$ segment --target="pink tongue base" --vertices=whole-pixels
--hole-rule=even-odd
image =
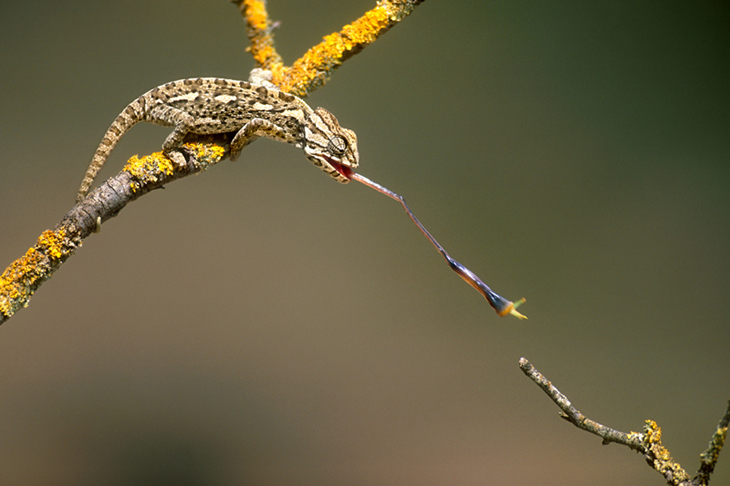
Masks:
[[[342,175],[351,181],[353,172],[352,169],[337,162],[328,157],[325,157],[330,165]]]
[[[340,164],[336,164],[332,166],[344,176],[351,180],[354,172],[351,168],[344,166]]]

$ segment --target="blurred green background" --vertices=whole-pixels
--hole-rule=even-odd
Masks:
[[[29,306],[0,328],[0,476],[3,484],[378,485],[565,485],[666,484],[639,455],[574,428],[557,416],[557,408],[516,366],[525,355],[590,418],[624,431],[639,430],[646,418],[656,420],[674,457],[692,474],[730,397],[730,13],[728,2],[554,2],[429,0],[372,46],[347,62],[308,102],[330,110],[359,137],[361,173],[406,196],[415,213],[450,253],[509,300],[526,296],[528,321],[497,317],[480,296],[453,274],[394,202],[360,185],[340,186],[312,166],[298,149],[264,139],[252,145],[235,164],[228,162],[141,199],[105,225],[37,293]],[[238,9],[225,0],[78,2],[3,2],[0,8],[1,73],[0,264],[4,269],[71,208],[82,176],[106,128],[127,103],[159,83],[192,76],[247,77],[252,65]],[[375,5],[375,0],[269,0],[270,16],[282,22],[275,39],[287,62]],[[122,140],[102,173],[101,180],[118,172],[129,156],[157,151],[170,129],[140,124]],[[730,485],[730,449],[723,452],[712,485]]]

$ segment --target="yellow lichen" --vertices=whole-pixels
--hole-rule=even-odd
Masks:
[[[372,43],[377,38],[377,34],[390,26],[390,21],[388,13],[385,8],[376,7],[354,22],[346,26],[342,30],[342,34],[351,41],[350,48],[352,48],[352,44],[357,44]]]
[[[172,161],[168,158],[163,155],[159,152],[155,152],[150,156],[155,163],[156,163],[159,170],[169,176],[174,173],[174,167]]]
[[[55,259],[59,259],[64,255],[65,251],[64,245],[66,232],[62,229],[57,232],[49,231],[51,230],[44,231],[37,241],[39,246],[45,250],[46,254]]]
[[[655,421],[651,420],[646,420],[644,428],[645,438],[646,443],[650,445],[650,444],[659,443],[661,442],[661,429]]]
[[[673,460],[669,452],[661,443],[661,429],[654,420],[646,420],[644,428],[644,447],[654,456],[653,465],[654,469],[661,473],[666,477],[669,475],[675,480],[680,481],[688,480],[689,477],[682,467]]]
[[[335,33],[325,36],[322,42],[310,49],[288,69],[283,72],[281,78],[274,76],[274,82],[280,86],[282,90],[303,96],[311,89],[326,82],[332,70],[342,64],[349,56],[375,41],[379,36],[393,25],[392,15],[387,6],[378,5],[353,22],[345,26],[339,33]]]
[[[266,9],[265,2],[256,0],[247,0],[243,2],[244,4],[245,16],[248,24],[249,36],[251,46],[247,49],[251,52],[257,64],[275,73],[282,70],[283,64],[280,57],[276,51],[273,44],[273,39],[270,33],[270,28],[268,16]]]
[[[174,172],[174,167],[172,161],[160,152],[156,152],[152,154],[141,158],[135,155],[129,159],[123,170],[134,176],[135,180],[132,184],[131,190],[136,191],[140,186],[157,182],[164,176],[171,176]]]
[[[225,150],[221,145],[214,143],[187,143],[183,145],[195,158],[200,163],[205,165],[203,169],[207,168],[208,164],[220,161],[225,156]]]
[[[44,280],[47,274],[45,262],[47,258],[35,248],[30,248],[25,255],[12,263],[4,272],[0,277],[0,311],[3,315],[8,316],[12,315],[17,309],[20,303],[26,307],[33,292],[33,285],[39,280]]]
[[[265,2],[254,0],[245,0],[244,4],[246,8],[247,18],[250,23],[257,29],[264,30],[268,27],[267,22],[268,16],[266,10]]]
[[[168,176],[174,174],[174,167],[170,159],[163,155],[162,152],[156,152],[152,154],[141,158],[135,155],[129,159],[123,170],[141,179],[151,178],[153,180],[157,180],[155,174],[162,173]]]

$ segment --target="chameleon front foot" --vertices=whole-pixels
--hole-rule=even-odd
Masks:
[[[178,170],[182,170],[187,168],[187,161],[182,153],[178,150],[174,150],[165,154],[173,163]]]

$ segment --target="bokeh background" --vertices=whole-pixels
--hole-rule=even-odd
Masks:
[[[358,184],[340,186],[313,167],[296,148],[261,139],[242,156],[142,198],[109,222],[36,293],[29,306],[0,328],[0,480],[7,485],[236,484],[261,485],[566,485],[665,484],[638,454],[584,433],[557,417],[557,408],[516,366],[525,356],[589,417],[623,431],[640,430],[645,419],[656,420],[673,455],[692,475],[730,396],[730,10],[727,2],[554,2],[429,0],[372,46],[347,62],[308,102],[327,108],[360,137],[361,173],[406,196],[413,210],[450,253],[508,299],[527,298],[528,321],[497,317],[480,296],[453,274],[394,202]],[[104,131],[126,104],[153,86],[194,75],[245,78],[252,67],[241,17],[226,0],[169,0],[110,2],[72,2],[3,2],[0,7],[0,147],[0,261],[5,268],[72,207],[79,182]],[[289,63],[322,38],[374,6],[374,0],[270,0],[279,50]],[[170,129],[140,124],[122,140],[100,176],[117,174],[128,156],[156,151]],[[723,452],[712,484],[730,485],[730,449]]]

